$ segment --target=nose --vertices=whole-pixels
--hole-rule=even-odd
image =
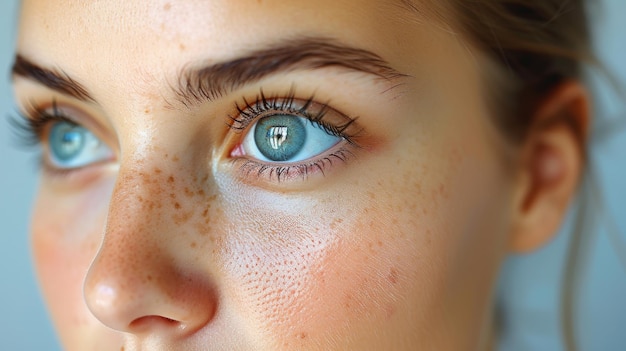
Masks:
[[[190,237],[184,225],[176,222],[176,213],[183,207],[198,208],[182,196],[177,201],[174,176],[160,171],[151,176],[142,170],[132,169],[124,170],[122,165],[111,199],[104,236],[99,252],[91,265],[85,281],[84,294],[87,305],[95,317],[108,327],[140,336],[145,336],[158,331],[160,336],[180,337],[194,332],[211,322],[215,315],[218,303],[216,288],[209,269],[191,257],[189,246],[180,243]]]

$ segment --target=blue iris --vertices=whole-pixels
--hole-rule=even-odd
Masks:
[[[251,130],[243,139],[242,144],[245,154],[252,158],[263,162],[280,163],[294,163],[309,160],[327,151],[342,140],[341,136],[336,135],[323,127],[317,122],[311,121],[301,116],[285,114],[275,114],[258,119]]]
[[[254,131],[254,139],[259,151],[268,159],[272,161],[285,161],[289,160],[299,153],[306,142],[307,136],[305,122],[300,117],[289,115],[272,115],[274,116],[265,117],[259,120]]]
[[[50,128],[47,138],[46,143],[48,147],[48,155],[50,163],[56,168],[65,169],[79,168],[111,157],[113,152],[90,131],[80,125],[67,121],[59,121],[53,123]]]
[[[63,121],[54,124],[50,130],[49,141],[50,150],[53,157],[60,162],[65,162],[74,158],[80,154],[85,144],[85,134],[89,132],[84,128],[78,125]]]

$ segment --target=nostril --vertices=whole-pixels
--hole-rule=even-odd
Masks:
[[[128,329],[133,333],[140,334],[144,333],[153,332],[158,329],[163,330],[169,330],[170,332],[176,330],[181,330],[185,329],[184,323],[162,316],[153,315],[151,316],[144,316],[136,319],[132,321],[129,325]]]

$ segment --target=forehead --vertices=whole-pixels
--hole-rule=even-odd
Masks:
[[[132,56],[131,62],[148,72],[151,64],[200,58],[223,60],[240,51],[261,46],[268,41],[278,37],[315,36],[343,39],[349,42],[357,42],[365,46],[379,46],[392,38],[400,38],[406,24],[417,21],[420,11],[407,11],[406,1],[400,0],[375,1],[371,0],[286,0],[262,0],[130,1],[118,0],[98,1],[24,0],[20,24],[19,50],[29,56],[45,53],[66,62],[88,63],[76,59],[77,55],[92,56],[121,63],[124,58],[120,54]]]

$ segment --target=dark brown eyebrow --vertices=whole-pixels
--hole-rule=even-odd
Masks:
[[[324,38],[312,38],[308,37],[282,41],[269,47],[250,52],[243,57],[228,61],[198,68],[192,67],[184,68],[179,77],[178,87],[174,90],[180,102],[186,106],[206,100],[212,101],[238,88],[258,81],[267,76],[278,73],[299,70],[311,70],[329,67],[338,67],[353,71],[363,72],[388,81],[407,76],[394,69],[378,55],[372,52],[339,44],[330,39]]]
[[[205,101],[212,101],[240,87],[256,82],[269,75],[298,70],[311,70],[332,67],[339,67],[347,70],[365,73],[384,80],[391,81],[407,76],[394,69],[378,55],[369,51],[338,44],[328,38],[299,38],[280,42],[270,47],[254,51],[240,58],[207,66],[184,68],[179,76],[179,86],[172,88],[180,103],[187,106]],[[15,59],[12,70],[13,75],[31,79],[52,89],[84,101],[95,102],[95,100],[85,87],[73,79],[63,71],[44,68],[18,54]]]
[[[17,54],[12,69],[12,75],[33,80],[51,89],[76,98],[83,101],[93,102],[95,101],[88,91],[81,84],[77,82],[64,72],[56,70],[44,68],[30,61],[23,56],[19,54]]]

